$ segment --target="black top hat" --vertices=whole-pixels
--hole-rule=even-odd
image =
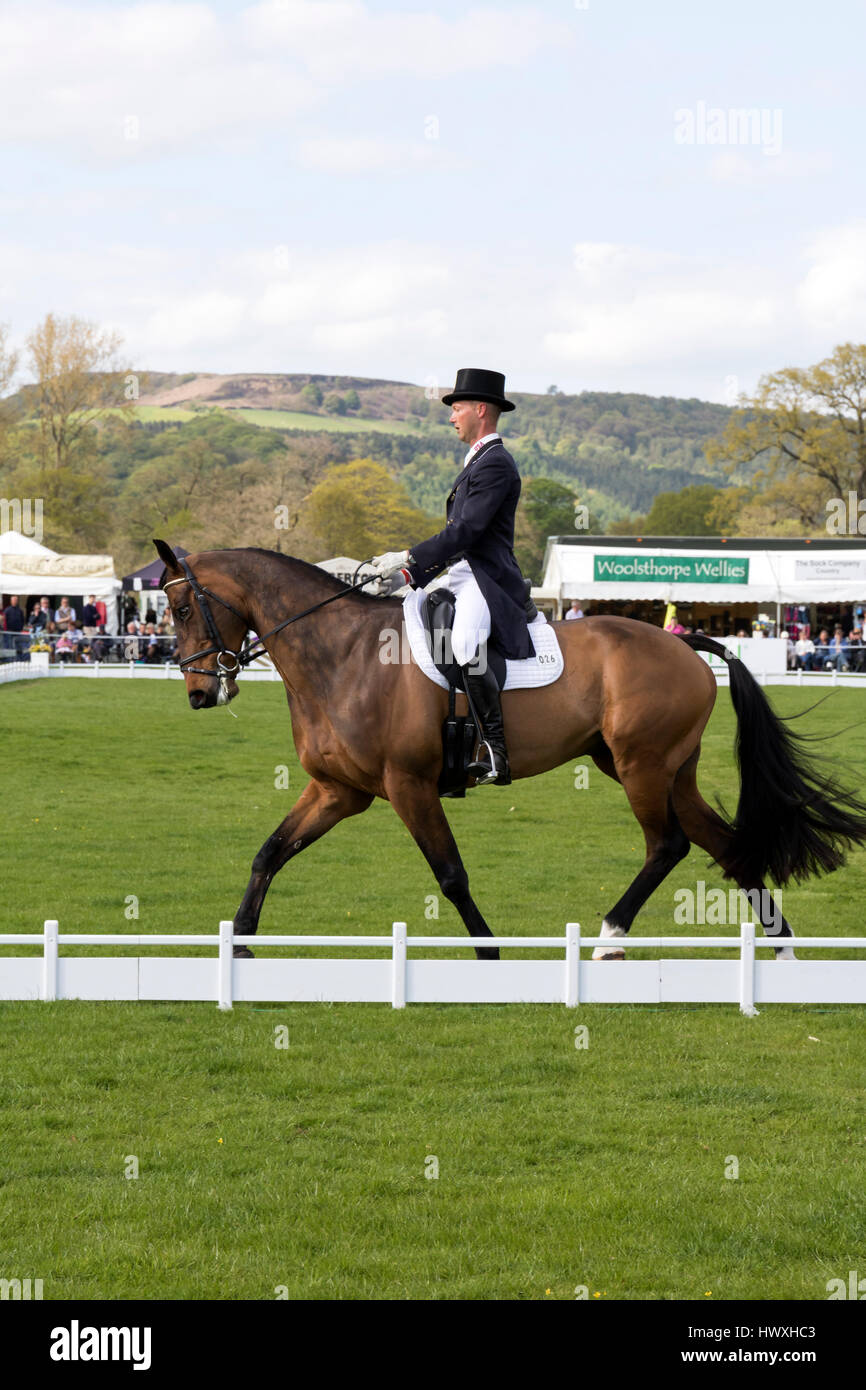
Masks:
[[[442,397],[442,403],[449,406],[459,400],[478,400],[492,403],[505,412],[515,409],[514,404],[505,398],[505,377],[503,373],[481,369],[466,368],[458,370],[454,389],[447,395]]]

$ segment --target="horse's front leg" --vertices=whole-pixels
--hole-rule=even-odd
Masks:
[[[397,813],[404,822],[427,860],[444,895],[454,905],[472,937],[489,937],[493,934],[470,894],[468,876],[440,801],[436,784],[416,776],[390,770],[385,779],[388,796]],[[475,948],[478,960],[499,960],[499,948]]]
[[[366,810],[373,800],[371,795],[336,782],[314,780],[309,783],[290,812],[259,850],[253,862],[251,876],[241,903],[234,919],[235,936],[255,934],[264,900],[272,879],[288,861],[322,836],[342,819]],[[253,953],[244,945],[234,947],[234,957],[250,957]]]

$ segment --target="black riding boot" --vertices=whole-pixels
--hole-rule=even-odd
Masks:
[[[471,664],[462,668],[468,701],[479,726],[480,749],[478,758],[467,767],[468,774],[476,779],[478,785],[493,783],[500,785],[510,784],[511,777],[505,741],[499,689],[494,675],[489,667],[480,675]],[[491,767],[491,750],[494,762]]]

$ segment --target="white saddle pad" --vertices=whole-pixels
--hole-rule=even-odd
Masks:
[[[562,673],[564,665],[562,654],[554,630],[540,612],[537,617],[528,627],[535,650],[534,656],[519,660],[506,659],[506,677],[504,689],[539,687],[553,683]],[[421,609],[427,595],[425,590],[417,589],[409,592],[404,600],[403,609],[407,634],[413,659],[428,678],[444,689],[448,689],[448,683],[435,666],[428,650]]]

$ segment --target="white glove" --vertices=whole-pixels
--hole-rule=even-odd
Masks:
[[[398,552],[387,552],[373,558],[371,562],[372,567],[383,580],[388,578],[407,565],[409,558],[409,549]]]

